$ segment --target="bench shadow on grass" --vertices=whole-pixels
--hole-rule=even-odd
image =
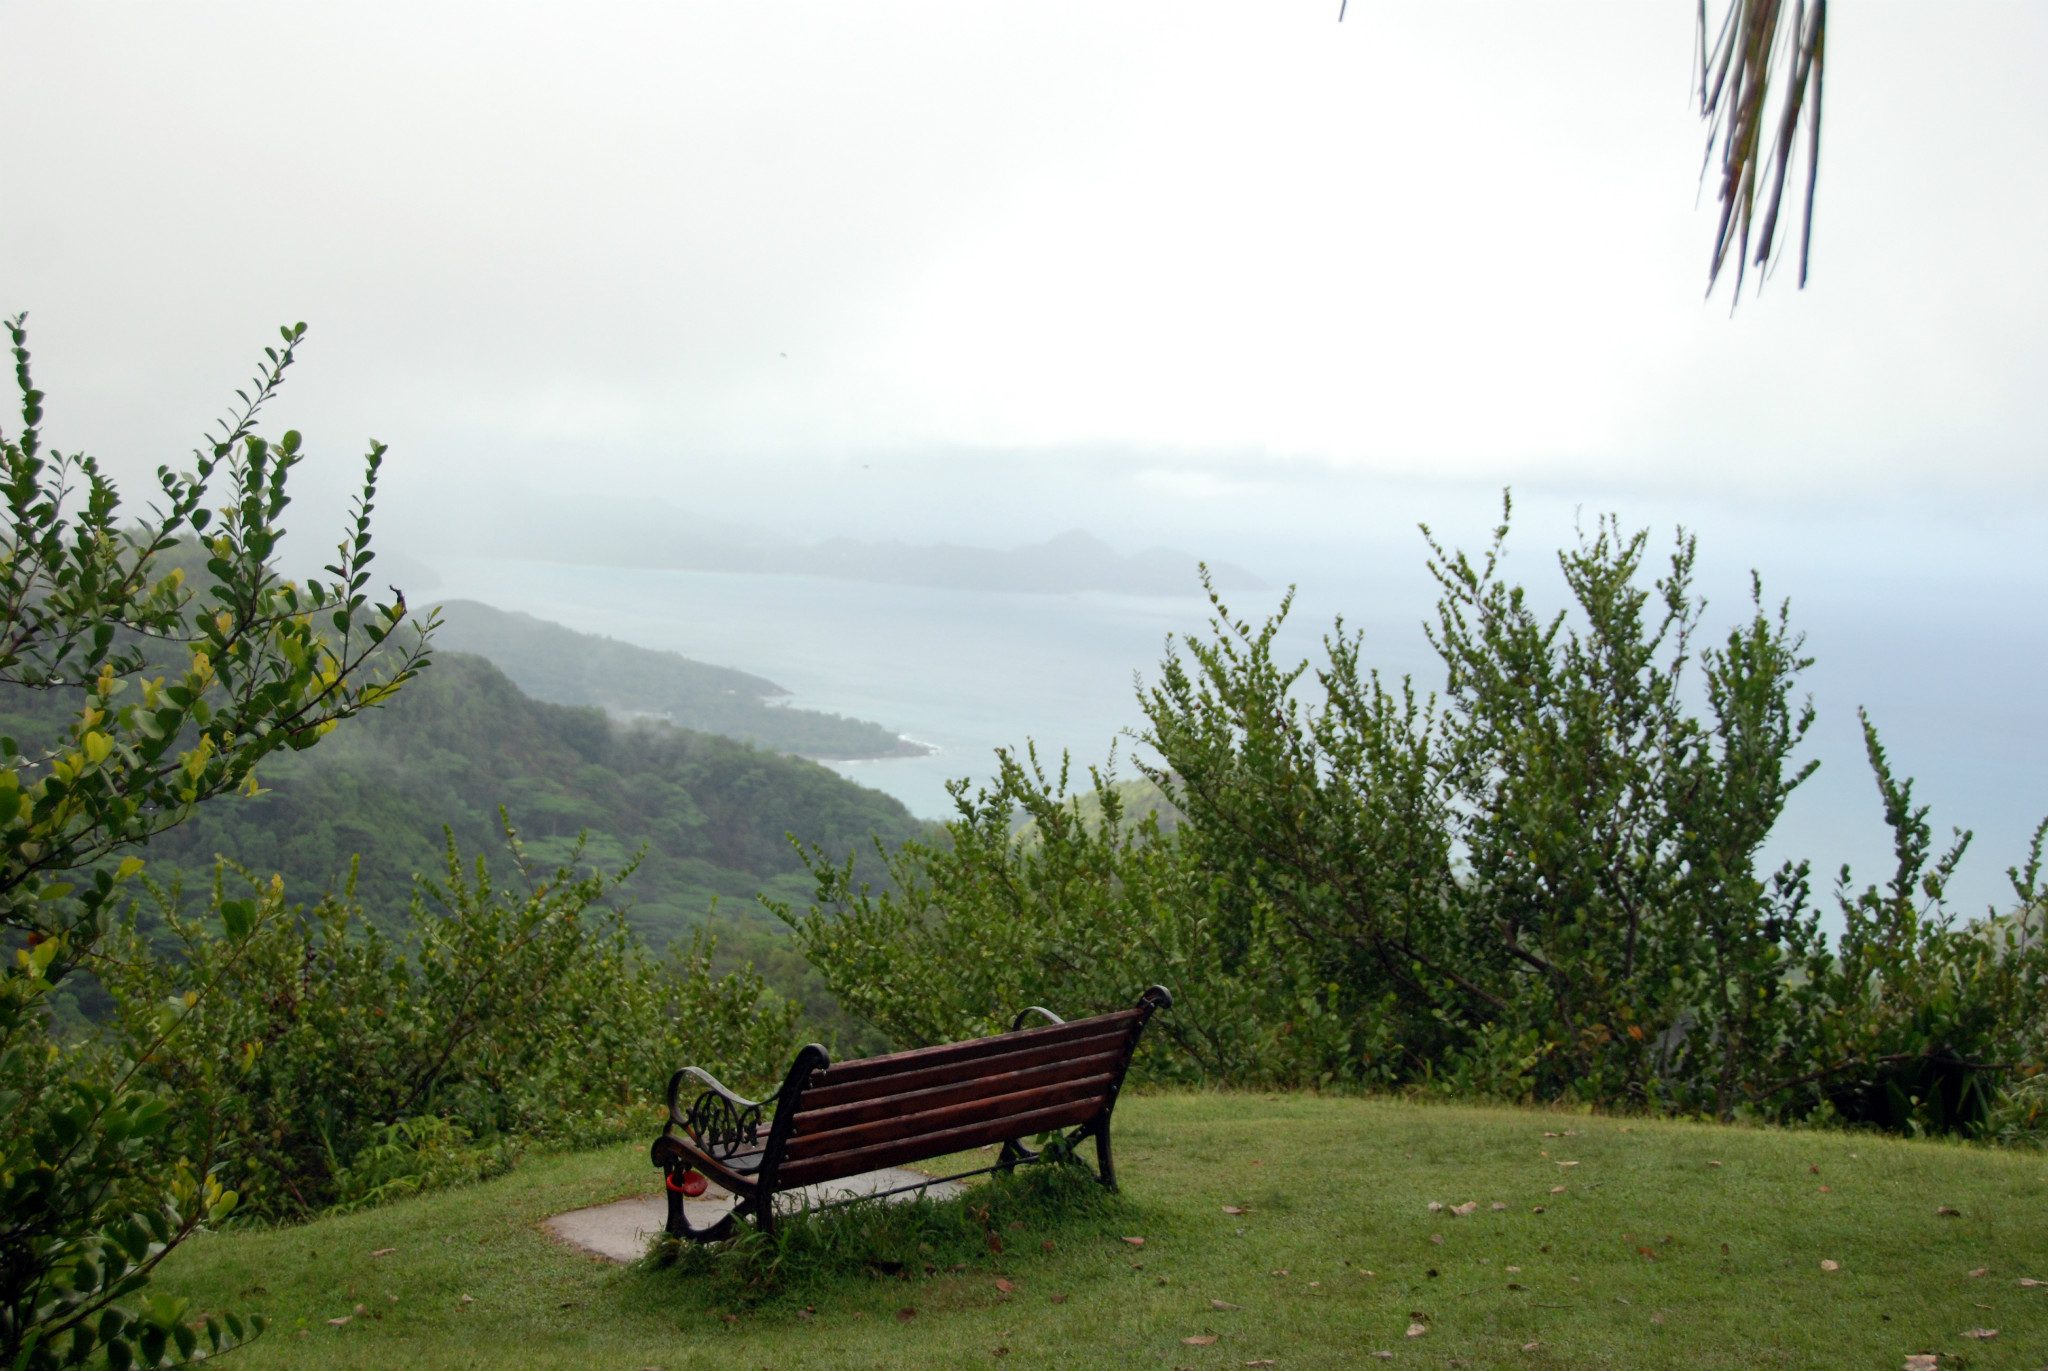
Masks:
[[[921,1195],[894,1201],[864,1198],[825,1208],[779,1216],[774,1232],[763,1234],[746,1225],[730,1240],[705,1245],[660,1235],[636,1269],[648,1279],[689,1281],[700,1295],[716,1303],[771,1312],[779,1306],[791,1311],[837,1294],[853,1294],[877,1281],[920,1283],[969,1269],[1001,1274],[1057,1251],[1062,1242],[1130,1231],[1140,1207],[1101,1186],[1090,1169],[1078,1161],[1049,1162],[995,1175],[956,1198],[938,1202]]]

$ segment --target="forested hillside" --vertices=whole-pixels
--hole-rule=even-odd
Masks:
[[[439,868],[447,823],[466,852],[502,851],[497,806],[505,804],[531,855],[543,862],[566,858],[579,831],[588,830],[587,860],[615,868],[645,845],[645,860],[627,886],[633,924],[657,947],[702,922],[716,896],[722,918],[761,930],[769,924],[752,897],[758,892],[808,899],[810,883],[785,834],[839,853],[872,851],[871,834],[891,846],[924,830],[895,799],[854,784],[816,763],[652,721],[621,726],[596,709],[551,705],[527,697],[494,664],[469,654],[440,652],[430,670],[388,706],[344,723],[314,751],[271,759],[259,773],[263,794],[219,800],[147,848],[150,874],[163,880],[182,870],[189,886],[206,879],[215,854],[227,854],[259,873],[280,872],[296,898],[309,900],[346,879],[352,858],[360,857],[359,897],[374,919],[394,923],[410,898],[412,874]]]
[[[832,760],[920,755],[927,750],[872,722],[769,703],[790,693],[778,684],[743,671],[700,663],[674,653],[647,649],[473,601],[455,600],[442,605],[443,622],[435,641],[440,650],[477,653],[497,665],[530,696],[559,704],[594,705],[620,716],[655,715],[679,726],[754,742],[777,751]]]

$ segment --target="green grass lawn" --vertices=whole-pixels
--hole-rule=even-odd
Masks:
[[[247,1367],[705,1368],[1088,1367],[1365,1367],[1473,1367],[1900,1368],[1907,1353],[1939,1352],[1942,1367],[2048,1367],[2048,1287],[2022,1287],[2021,1278],[2048,1280],[2048,1157],[1934,1143],[1336,1098],[1185,1093],[1126,1096],[1117,1113],[1123,1212],[1005,1237],[1005,1254],[911,1280],[855,1272],[794,1298],[745,1308],[716,1300],[702,1278],[597,1262],[563,1247],[537,1227],[551,1213],[655,1189],[642,1146],[536,1159],[498,1181],[295,1228],[201,1238],[167,1262],[160,1284],[204,1307],[268,1312],[274,1328],[237,1359]]]

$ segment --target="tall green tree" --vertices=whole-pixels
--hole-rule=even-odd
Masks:
[[[385,700],[427,665],[432,622],[393,637],[408,613],[401,593],[380,604],[369,596],[372,513],[385,446],[372,443],[352,518],[324,580],[286,581],[275,572],[290,473],[304,457],[296,430],[269,441],[255,427],[293,362],[306,328],[288,327],[241,401],[183,471],[158,468],[159,501],[137,520],[93,457],[44,448],[44,394],[33,385],[23,317],[8,321],[22,424],[0,440],[7,527],[0,537],[0,691],[30,693],[67,722],[50,738],[0,737],[0,920],[14,957],[0,972],[0,1363],[17,1369],[76,1364],[102,1350],[112,1367],[180,1361],[242,1340],[251,1329],[235,1319],[188,1327],[178,1302],[139,1296],[155,1263],[202,1224],[225,1216],[236,1203],[207,1155],[164,1169],[149,1144],[171,1118],[165,1101],[137,1085],[138,1061],[49,1041],[42,1008],[64,976],[99,959],[125,884],[143,865],[135,850],[216,798],[255,787],[257,764],[280,749],[307,749],[342,721]],[[142,1055],[170,1049],[182,1016],[216,990],[210,981],[162,1008],[158,1032]],[[229,940],[245,943],[262,917],[255,901],[227,901],[219,909]],[[204,586],[169,562],[183,539],[204,552]]]

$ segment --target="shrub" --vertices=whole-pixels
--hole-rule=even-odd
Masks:
[[[1115,1007],[1154,978],[1170,984],[1178,1004],[1148,1039],[1150,1072],[1247,1083],[1341,1083],[1711,1114],[1823,1115],[1894,1129],[1983,1133],[1993,1127],[1997,1086],[2048,1064],[2048,949],[2039,937],[2038,842],[2025,877],[2014,871],[2022,914],[1959,927],[1941,896],[1967,836],[1941,858],[1866,719],[1867,749],[1899,860],[1891,885],[1855,893],[1845,868],[1836,894],[1847,930],[1831,947],[1803,863],[1760,871],[1760,847],[1813,764],[1795,757],[1814,715],[1794,694],[1809,661],[1784,605],[1769,608],[1755,579],[1746,617],[1717,643],[1699,647],[1704,605],[1692,592],[1695,543],[1682,533],[1661,572],[1652,572],[1646,536],[1605,520],[1557,559],[1569,600],[1547,615],[1506,573],[1506,521],[1480,559],[1429,542],[1441,596],[1431,638],[1447,669],[1441,698],[1382,682],[1340,620],[1315,671],[1274,656],[1291,597],[1262,625],[1236,619],[1212,592],[1212,633],[1171,647],[1155,684],[1142,692],[1149,777],[1179,822],[1124,824],[1117,787],[1100,775],[1088,800],[1005,753],[993,788],[958,787],[945,842],[906,845],[890,863],[895,891],[876,896],[814,853],[818,898],[807,914],[779,911],[843,1005],[906,1046],[997,1029],[1033,998],[1085,1012]]]
[[[1154,981],[1171,981],[1177,1007],[1146,1035],[1133,1068],[1140,1078],[1241,1079],[1266,1071],[1312,1082],[1320,1054],[1279,1027],[1301,1004],[1318,1005],[1308,967],[1270,922],[1222,919],[1214,880],[1159,832],[1156,813],[1129,825],[1113,776],[1096,773],[1090,820],[1066,793],[1067,774],[1049,780],[1035,756],[1003,753],[995,785],[970,793],[964,782],[951,786],[957,813],[942,844],[911,842],[882,855],[891,883],[877,894],[820,848],[806,855],[817,886],[816,903],[803,913],[769,902],[846,1012],[876,1027],[897,1046],[920,1045],[1003,1031],[1022,1008],[1039,1003],[1069,1018],[1127,1008]]]
[[[513,837],[517,885],[499,886],[481,857],[467,870],[450,838],[443,875],[419,885],[402,939],[384,935],[345,892],[307,910],[286,907],[284,885],[234,873],[251,891],[246,901],[225,899],[226,869],[213,887],[209,918],[181,918],[171,892],[158,892],[174,954],[152,955],[132,918],[108,976],[124,1050],[137,1051],[154,1006],[181,999],[202,983],[224,991],[190,1011],[177,1053],[155,1053],[145,1077],[177,1102],[177,1145],[233,1148],[247,1211],[278,1217],[370,1203],[503,1170],[522,1143],[578,1144],[609,1140],[640,1129],[679,1059],[710,1062],[751,1086],[786,1068],[797,1010],[772,1002],[751,969],[714,978],[706,938],[661,965],[602,898],[626,876],[531,868]],[[237,902],[263,911],[262,931],[238,945],[214,930]]]

